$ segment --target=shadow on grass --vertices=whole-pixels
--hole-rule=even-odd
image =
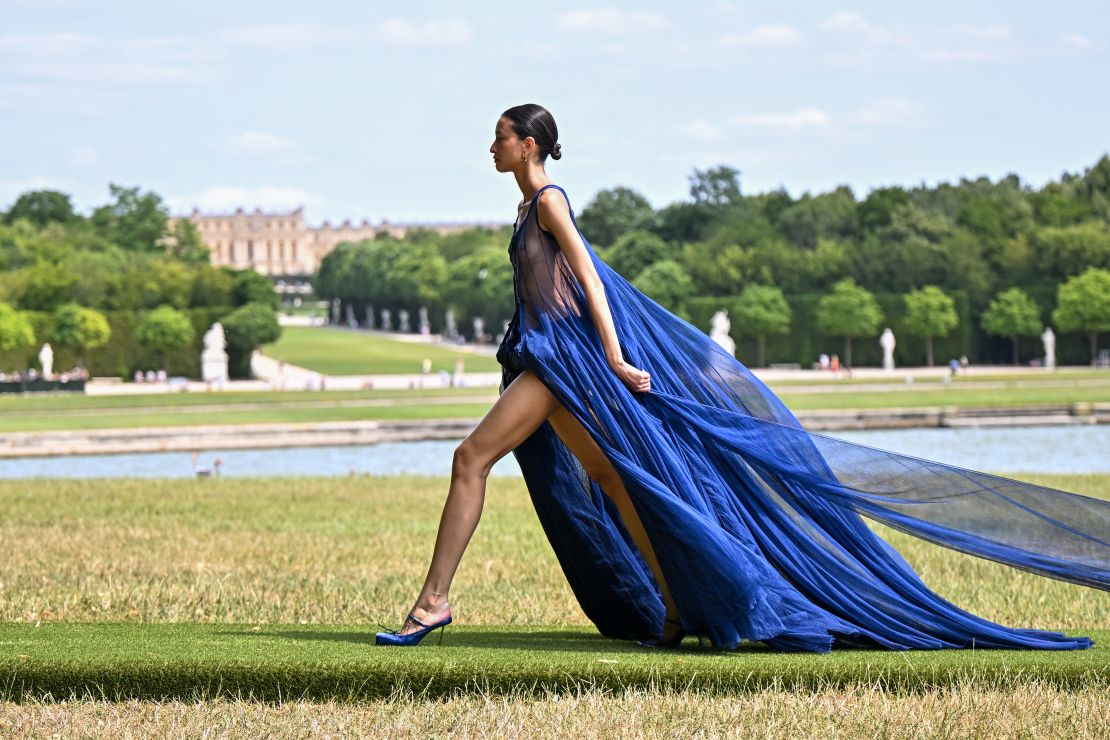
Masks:
[[[680,646],[672,648],[657,648],[638,645],[634,640],[612,638],[599,634],[584,634],[580,631],[566,630],[527,632],[483,629],[479,631],[449,630],[444,633],[442,643],[438,634],[430,634],[417,646],[425,649],[439,647],[490,650],[551,651],[562,653],[623,653],[671,655],[678,654],[767,654],[782,655],[791,654],[776,650],[760,642],[745,641],[735,650],[713,647],[708,641],[688,636]],[[367,645],[385,650],[404,649],[394,646],[376,646],[374,632],[341,632],[306,630],[244,631],[225,630],[215,634],[233,637],[253,638],[257,637]],[[886,649],[845,645],[836,645],[833,652],[863,652],[882,653],[899,652]],[[821,653],[808,652],[802,654],[817,655]]]

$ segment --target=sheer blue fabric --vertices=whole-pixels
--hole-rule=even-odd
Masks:
[[[503,367],[502,392],[520,373],[530,369],[589,432],[620,474],[653,547],[688,634],[706,637],[715,647],[736,648],[745,638],[781,651],[827,652],[835,645],[897,649],[980,648],[1089,649],[1093,640],[1046,630],[1005,627],[965,611],[929,589],[898,552],[869,528],[861,515],[945,547],[1091,588],[1110,591],[1110,502],[847,442],[805,430],[778,398],[742,364],[701,331],[653,301],[599,259],[583,235],[582,240],[601,279],[625,360],[651,374],[650,392],[631,392],[609,368],[583,291],[553,235],[538,226],[536,202],[550,184],[524,205],[508,249],[515,276],[516,312],[496,356]],[[603,635],[627,639],[657,638],[662,632],[665,610],[658,585],[610,499],[587,474],[546,421],[514,451],[540,521],[578,602]]]

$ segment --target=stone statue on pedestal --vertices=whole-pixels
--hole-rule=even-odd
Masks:
[[[711,320],[711,325],[710,338],[712,339],[732,355],[735,356],[735,343],[729,335],[731,323],[727,316],[727,311],[723,310],[718,310],[713,316]]]
[[[1055,346],[1056,342],[1054,332],[1050,326],[1046,326],[1041,336],[1042,341],[1045,353],[1044,367],[1049,368],[1056,368],[1056,363]]]
[[[40,362],[42,371],[42,378],[48,380],[52,377],[52,369],[54,354],[51,345],[47,342],[42,345],[38,358]]]
[[[445,334],[446,338],[453,340],[457,337],[458,333],[457,325],[453,309],[449,307],[446,311],[445,320]]]
[[[226,339],[221,322],[215,322],[203,336],[203,349],[201,357],[202,379],[207,382],[211,381],[222,382],[228,378],[228,356],[226,350]]]
[[[399,331],[408,333],[410,331],[409,320],[409,313],[407,309],[400,309],[398,313],[399,323]]]
[[[884,329],[879,341],[883,351],[883,366],[885,370],[890,371],[894,370],[893,352],[896,345],[896,341],[892,329],[888,327]]]

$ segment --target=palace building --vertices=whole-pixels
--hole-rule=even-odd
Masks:
[[[203,243],[210,249],[212,265],[242,269],[250,267],[262,274],[270,276],[306,277],[315,273],[322,258],[341,242],[353,242],[373,239],[383,232],[402,239],[409,229],[422,228],[445,234],[480,226],[498,228],[507,224],[490,222],[436,222],[399,224],[383,219],[375,226],[365,219],[357,224],[348,220],[334,225],[325,220],[320,227],[310,227],[305,224],[302,207],[288,212],[263,212],[260,208],[248,213],[241,208],[230,214],[203,214],[196,208],[188,218],[196,225]]]

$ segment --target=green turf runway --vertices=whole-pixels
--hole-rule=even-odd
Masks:
[[[45,622],[38,624],[0,623],[0,699],[93,697],[115,699],[180,699],[236,697],[267,701],[296,699],[339,700],[384,698],[400,688],[431,698],[460,693],[511,694],[581,688],[693,688],[715,693],[739,693],[767,688],[806,690],[836,686],[862,685],[902,693],[958,685],[1003,689],[1043,682],[1060,688],[1110,687],[1110,630],[1068,631],[1094,637],[1095,648],[1077,651],[972,650],[902,651],[836,649],[830,654],[782,654],[752,642],[733,652],[714,651],[689,637],[679,650],[657,650],[600,636],[595,630],[581,627],[448,626],[441,646],[436,632],[415,648],[375,646],[373,628],[347,625]]]

